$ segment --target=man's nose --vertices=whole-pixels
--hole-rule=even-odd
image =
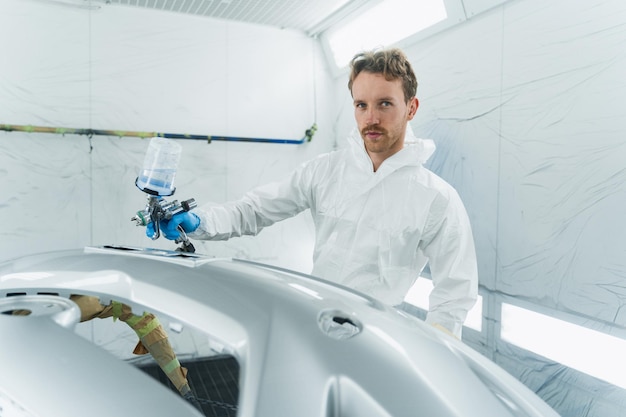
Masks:
[[[379,123],[380,122],[379,117],[379,113],[377,110],[370,107],[366,111],[365,118],[365,122],[369,125],[375,125]]]

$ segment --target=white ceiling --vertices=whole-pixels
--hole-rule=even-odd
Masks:
[[[358,9],[376,3],[378,0],[96,0],[91,2],[120,5],[177,12],[209,17],[271,26],[302,31],[310,35],[316,35],[335,22]]]

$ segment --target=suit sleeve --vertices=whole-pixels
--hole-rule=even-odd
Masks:
[[[264,228],[277,222],[294,216],[310,207],[310,183],[309,164],[303,164],[288,177],[283,180],[267,184],[256,188],[246,193],[241,199],[223,204],[208,203],[192,211],[202,219],[197,230],[189,234],[190,238],[204,240],[226,240],[232,237],[247,235],[257,235]]]
[[[472,231],[468,216],[460,198],[455,190],[451,190],[447,196],[441,194],[434,200],[425,230],[426,234],[422,249],[424,253],[428,258],[434,288],[429,296],[429,311],[425,322],[437,326],[441,326],[460,339],[463,325],[469,311],[475,303],[477,298],[478,280],[477,263]]]

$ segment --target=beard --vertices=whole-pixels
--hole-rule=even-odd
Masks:
[[[391,151],[399,141],[400,137],[396,132],[391,132],[379,126],[368,126],[359,131],[364,142],[365,147],[368,152],[377,153],[383,153]],[[374,137],[370,136],[373,134],[377,136]]]

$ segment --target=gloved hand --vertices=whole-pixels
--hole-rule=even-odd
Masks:
[[[194,231],[199,227],[200,219],[197,215],[191,212],[182,212],[174,215],[168,220],[162,219],[160,222],[160,230],[167,240],[175,240],[180,237],[180,233],[178,229],[179,224],[183,229],[185,233],[190,233]],[[146,235],[151,238],[155,234],[154,223],[152,222],[146,226]]]

